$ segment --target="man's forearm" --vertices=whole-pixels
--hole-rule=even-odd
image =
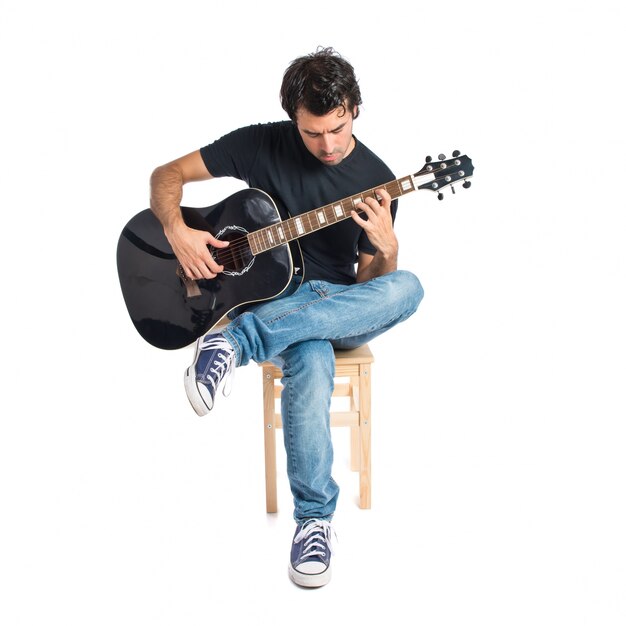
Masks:
[[[152,174],[150,181],[150,207],[161,223],[165,231],[169,231],[182,222],[182,216],[180,210],[180,203],[182,199],[183,176],[179,169],[170,164],[157,167]]]
[[[377,251],[371,261],[367,266],[358,269],[356,278],[357,282],[365,282],[371,279],[397,270],[398,251],[395,249],[387,254]]]

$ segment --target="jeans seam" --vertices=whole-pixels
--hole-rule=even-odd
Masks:
[[[296,456],[293,449],[293,440],[292,421],[289,414],[290,407],[292,406],[291,389],[292,385],[285,384],[285,391],[287,396],[287,409],[286,413],[287,421],[286,427],[288,432],[287,443],[289,447],[289,452],[288,457],[291,464],[291,471],[293,474],[297,474],[297,466],[295,458]],[[282,374],[286,374],[284,370]],[[283,424],[284,428],[285,424]]]

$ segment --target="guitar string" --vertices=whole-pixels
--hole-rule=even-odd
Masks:
[[[229,259],[233,254],[241,254],[250,247],[248,236],[230,240],[230,245],[226,248],[215,248],[214,258],[221,264]],[[326,209],[331,209],[333,205],[331,204],[325,206],[292,218],[270,226],[279,226],[299,217],[309,217],[309,224],[313,214],[323,210],[326,215]],[[298,235],[276,245],[271,246],[258,252],[261,253],[287,243],[302,236],[314,232],[319,229],[311,229],[313,230]],[[375,188],[373,188],[359,195],[366,198],[374,196]],[[329,226],[346,219],[351,216],[347,215],[338,220],[324,224],[324,227]],[[395,180],[383,186],[388,187],[392,185],[396,185],[398,191],[400,191],[399,181]],[[341,204],[345,201],[353,201],[356,197],[348,197],[336,204]],[[355,207],[357,214],[362,215],[364,211]],[[392,199],[398,198],[401,193],[394,197]],[[290,231],[292,226],[289,226]]]
[[[228,248],[214,248],[214,259],[221,264],[231,259],[234,254],[239,254],[241,258],[244,252],[252,247],[248,236],[274,226],[278,227],[283,224],[293,221],[298,217],[303,218],[308,217],[310,226],[313,214],[323,211],[326,216],[326,210],[331,210],[330,216],[332,213],[332,207],[336,204],[341,204],[343,208],[343,202],[349,202],[353,203],[359,197],[366,198],[375,196],[375,190],[379,187],[375,187],[354,196],[348,197],[341,200],[336,203],[332,203],[272,225],[258,230],[243,237],[231,240]],[[407,190],[403,189],[402,184],[403,178],[400,178],[380,186],[389,192],[393,187],[392,199],[396,199],[408,192],[416,190],[414,186]],[[263,250],[259,250],[258,254],[288,243],[294,240],[318,230],[318,228],[314,228],[306,232],[299,233],[294,237],[279,243],[271,245]],[[351,216],[345,214],[344,208],[344,216],[340,219],[320,225],[319,229],[330,226]],[[357,214],[362,215],[365,211],[355,208]],[[290,232],[292,228],[290,224],[289,228]],[[419,172],[414,175],[419,176]]]
[[[230,240],[229,246],[225,248],[214,248],[214,257],[220,264],[224,264],[223,261],[228,261],[233,254],[241,254],[251,247],[248,241],[248,237],[244,236],[236,239]],[[316,231],[317,229],[312,230],[301,234],[297,236],[274,245],[271,245],[267,248],[258,252],[261,253],[289,243],[289,242]],[[361,209],[356,209],[357,214],[361,215],[365,212]],[[347,218],[333,222],[330,222],[327,226],[332,225]],[[279,224],[273,225],[278,226]]]

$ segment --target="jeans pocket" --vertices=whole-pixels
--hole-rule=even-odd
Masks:
[[[326,282],[317,280],[313,280],[308,282],[311,289],[315,291],[319,296],[323,298],[327,297],[330,291],[328,284]]]

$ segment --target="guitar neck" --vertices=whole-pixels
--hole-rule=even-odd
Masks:
[[[247,237],[252,254],[256,255],[351,217],[351,212],[357,210],[357,205],[368,198],[376,198],[375,189],[385,189],[393,199],[416,190],[429,190],[437,193],[439,200],[443,198],[442,189],[464,180],[463,187],[468,187],[471,183],[465,179],[472,177],[473,167],[471,159],[455,150],[452,159],[446,159],[444,155],[439,155],[440,161],[434,162],[428,156],[425,165],[414,175],[409,175],[299,215],[248,234]]]
[[[312,210],[270,226],[262,228],[247,235],[252,253],[256,255],[351,217],[351,211],[357,210],[356,205],[362,202],[367,198],[376,198],[375,189],[385,189],[393,200],[416,189],[413,177],[409,175],[332,203]]]

